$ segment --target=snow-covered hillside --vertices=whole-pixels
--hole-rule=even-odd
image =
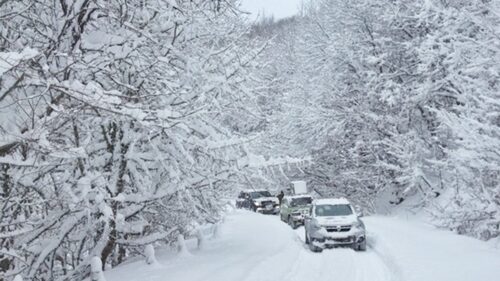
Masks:
[[[218,237],[208,241],[204,250],[192,250],[190,255],[180,257],[169,251],[158,254],[159,265],[147,265],[143,260],[118,267],[105,273],[107,281],[223,281],[247,280],[278,281],[324,280],[411,281],[448,281],[496,280],[500,274],[500,249],[490,247],[487,243],[439,230],[422,223],[390,217],[368,217],[364,218],[369,234],[369,249],[365,252],[355,252],[350,249],[339,248],[325,251],[321,253],[312,253],[303,243],[303,228],[293,230],[274,216],[266,216],[244,211],[237,211],[228,215]]]

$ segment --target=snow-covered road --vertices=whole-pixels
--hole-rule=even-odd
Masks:
[[[293,230],[274,216],[266,216],[243,211],[237,211],[227,216],[217,239],[208,240],[203,250],[193,250],[191,255],[181,257],[166,253],[158,255],[159,265],[149,266],[141,261],[122,266],[106,272],[107,281],[272,281],[341,280],[428,281],[471,281],[475,280],[488,281],[500,280],[500,250],[488,247],[486,243],[435,229],[428,225],[387,217],[368,217],[364,219],[368,231],[369,247],[366,252],[355,252],[350,249],[339,248],[316,253],[310,252],[303,243],[303,228]]]

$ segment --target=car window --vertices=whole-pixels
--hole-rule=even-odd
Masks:
[[[291,201],[290,205],[293,207],[302,206],[306,206],[312,203],[312,198],[310,197],[301,197],[297,198],[292,198]]]
[[[254,191],[256,192],[251,192],[250,194],[251,198],[255,199],[263,197],[271,197],[273,196],[269,193],[271,192],[265,191]]]
[[[349,204],[344,204],[328,205],[324,204],[326,205],[317,205],[315,208],[315,215],[318,216],[344,216],[353,214],[353,212]]]

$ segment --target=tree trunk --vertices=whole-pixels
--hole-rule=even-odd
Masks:
[[[114,145],[120,145],[120,154],[119,173],[116,184],[116,192],[111,196],[116,196],[124,192],[125,186],[125,182],[123,178],[126,173],[127,169],[127,162],[126,155],[130,146],[130,144],[122,142],[124,134],[123,130],[120,125],[118,136],[117,140]],[[120,206],[120,203],[116,201],[112,201],[112,206],[113,218],[110,219],[109,224],[111,230],[108,239],[108,241],[101,254],[101,258],[103,270],[109,257],[113,252],[116,245],[116,240],[118,235],[118,231],[116,229],[116,221],[115,221],[118,210]],[[111,157],[111,161],[112,159],[115,157]],[[115,123],[115,128],[117,127]]]

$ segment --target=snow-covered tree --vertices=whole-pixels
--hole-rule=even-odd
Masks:
[[[425,207],[439,215],[438,224],[452,229],[486,238],[498,235],[498,166],[498,102],[498,3],[494,1],[355,1],[327,1],[313,0],[302,16],[274,25],[274,33],[268,34],[273,27],[268,27],[261,37],[272,42],[262,61],[269,65],[262,76],[274,91],[272,96],[266,97],[269,123],[266,142],[267,147],[281,154],[312,155],[312,165],[302,169],[309,182],[324,196],[348,196],[362,204],[373,207],[378,198],[386,198],[394,205],[410,200],[413,207]]]
[[[230,118],[241,118],[249,112],[243,105],[250,99],[245,74],[259,51],[245,42],[247,27],[243,25],[232,1],[102,1],[98,0],[58,1],[37,0],[33,1],[5,1],[0,3],[1,55],[8,58],[7,64],[2,64],[0,87],[2,111],[9,119],[1,124],[0,162],[1,166],[1,249],[2,271],[9,277],[21,272],[31,280],[75,280],[90,275],[90,258],[99,256],[103,267],[116,265],[146,245],[156,241],[173,242],[178,235],[191,234],[193,221],[215,222],[222,205],[217,199],[228,180],[234,180],[244,134],[236,134],[224,123]]]
[[[499,35],[500,18],[498,13],[500,6],[496,1],[457,1],[448,3],[427,3],[420,15],[423,23],[431,29],[427,36],[418,49],[420,62],[421,79],[416,87],[416,100],[435,121],[432,136],[437,140],[447,157],[432,165],[446,172],[442,184],[448,186],[442,200],[437,201],[438,209],[436,214],[444,225],[461,233],[472,233],[486,240],[499,235],[500,207],[498,195],[500,180],[500,136],[499,117],[500,107],[498,103],[499,97],[500,60]]]

